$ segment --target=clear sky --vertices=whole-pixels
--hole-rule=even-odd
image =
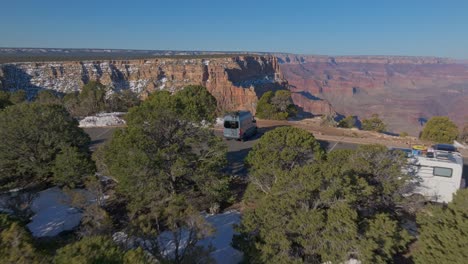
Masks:
[[[428,55],[468,59],[468,0],[427,0],[423,1],[415,0],[312,0],[306,1],[216,0],[180,1],[176,0],[150,1],[128,0],[124,1],[88,0],[67,1],[63,0],[0,0],[0,47],[40,47],[150,49],[240,51],[272,51],[311,54],[338,55]]]

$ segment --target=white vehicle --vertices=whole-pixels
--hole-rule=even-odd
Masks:
[[[460,153],[456,152],[440,150],[436,148],[433,152],[429,152],[425,155],[412,155],[410,158],[410,163],[413,167],[416,181],[418,181],[415,188],[412,192],[414,194],[420,194],[430,201],[442,203],[447,203],[451,201],[454,193],[456,193],[458,189],[465,188],[465,182],[462,176],[463,170],[463,159]]]

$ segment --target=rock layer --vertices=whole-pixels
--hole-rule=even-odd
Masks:
[[[318,98],[330,102],[334,109],[342,115],[356,115],[361,118],[366,118],[375,113],[379,114],[389,126],[390,131],[401,132],[405,131],[415,135],[420,131],[425,121],[435,115],[441,115],[448,116],[460,126],[468,120],[468,65],[448,59],[427,57],[348,56],[339,57],[317,56],[305,56],[285,54],[277,54],[281,69],[293,92],[303,94],[312,99]]]
[[[62,93],[67,93],[77,91],[86,83],[92,80],[97,80],[115,90],[130,89],[138,93],[143,97],[156,90],[168,90],[174,92],[190,84],[204,85],[216,97],[220,110],[231,110],[246,109],[254,112],[259,97],[267,90],[287,89],[288,85],[280,71],[277,59],[273,56],[235,56],[221,58],[199,59],[163,59],[129,60],[83,61],[49,62],[11,63],[0,65],[0,87],[10,91],[25,89],[31,99],[39,90],[50,89]]]

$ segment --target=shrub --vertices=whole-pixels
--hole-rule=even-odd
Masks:
[[[438,206],[431,206],[417,215],[417,222],[420,227],[420,235],[416,252],[414,254],[414,259],[416,263],[432,264],[451,263],[465,263],[468,258],[468,238],[466,235],[468,232],[468,201],[468,189],[460,189],[453,198],[453,201],[444,207]]]
[[[347,116],[347,117],[338,122],[338,127],[347,128],[352,128],[357,127],[357,118],[354,116]]]
[[[364,119],[362,123],[362,128],[363,130],[380,132],[380,133],[385,131],[386,130],[386,126],[384,122],[380,119],[378,114],[373,114],[371,118],[367,119]]]
[[[256,114],[259,118],[265,119],[284,120],[297,114],[297,109],[293,103],[291,97],[291,92],[287,90],[279,90],[274,93],[271,91],[265,92],[257,103]]]
[[[77,154],[74,158],[80,159],[80,165],[92,163],[88,152],[89,136],[78,126],[78,122],[70,116],[68,112],[60,105],[42,105],[35,103],[13,105],[0,112],[0,189],[22,188],[43,182],[48,182],[54,174],[54,165],[59,157],[66,158],[61,154],[66,148],[74,147]],[[68,169],[68,177],[76,172],[68,168],[64,168],[57,171],[63,172]],[[71,178],[63,178],[63,182],[67,182]]]
[[[457,137],[459,132],[458,128],[448,117],[440,116],[434,116],[427,122],[421,134],[421,139],[431,141],[438,143],[452,143]]]

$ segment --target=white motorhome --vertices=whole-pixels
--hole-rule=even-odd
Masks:
[[[456,152],[439,150],[435,149],[434,151],[425,155],[410,155],[410,163],[413,167],[415,174],[418,183],[412,193],[422,195],[431,202],[447,203],[451,201],[454,193],[461,188],[465,188],[465,182],[462,176],[463,170],[463,159],[460,153]]]

